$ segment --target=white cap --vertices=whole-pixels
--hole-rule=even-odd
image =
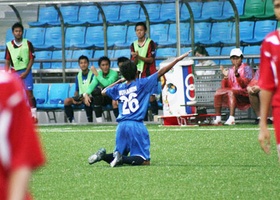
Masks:
[[[232,49],[230,53],[230,57],[234,56],[241,57],[243,54],[240,48],[236,48]]]

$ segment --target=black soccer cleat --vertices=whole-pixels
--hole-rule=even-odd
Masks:
[[[88,159],[89,164],[93,164],[102,160],[104,157],[106,153],[106,149],[104,148],[100,148],[95,154],[91,155]]]

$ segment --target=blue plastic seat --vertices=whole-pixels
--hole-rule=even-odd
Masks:
[[[234,0],[235,5],[236,5],[239,16],[244,14],[244,12],[245,0]]]
[[[87,28],[86,32],[85,41],[84,45],[79,45],[80,48],[87,48],[95,46],[100,47],[104,47],[104,31],[103,26],[91,26]]]
[[[160,23],[168,21],[175,22],[176,20],[175,18],[176,16],[175,3],[163,3],[161,6],[160,15],[159,13],[159,18],[158,20],[154,20],[152,21]]]
[[[233,23],[231,22],[216,22],[212,24],[210,40],[205,40],[200,43],[213,45],[218,44],[222,44],[227,43],[231,40],[232,30]]]
[[[148,2],[144,4],[145,7],[147,11],[149,18],[150,22],[153,23],[158,21],[160,17],[161,3],[150,3]],[[144,19],[145,22],[146,17],[144,12],[142,8],[140,11],[140,19]]]
[[[62,39],[61,35],[62,35],[61,31],[61,27],[48,27],[47,29],[46,27],[45,40],[45,45],[44,43],[45,48],[55,47],[57,48],[61,48],[62,43]]]
[[[120,23],[124,23],[126,21],[121,21],[120,16],[120,4],[108,4],[110,5],[105,4],[107,5],[102,5],[102,8],[104,12],[106,19],[107,22],[110,23],[116,23],[116,22]],[[101,18],[101,16],[98,17]]]
[[[44,7],[40,6],[39,11],[38,20],[35,22],[28,22],[29,26],[44,26],[50,24],[48,23],[53,23],[58,22],[58,18],[59,19],[57,10],[53,7],[55,6],[48,6]]]
[[[95,52],[91,49],[77,49],[79,50],[74,50],[72,54],[72,59],[76,59],[77,60],[71,63],[71,68],[75,68],[79,69],[78,58],[82,55],[89,57],[87,58],[89,59],[93,58],[93,52]],[[93,64],[92,63],[90,60],[89,67]]]
[[[75,26],[73,27],[69,27],[66,29],[65,38],[65,46],[66,48],[73,47],[80,47],[81,44],[83,46],[85,42],[85,38],[86,28],[85,26]]]
[[[78,21],[78,18],[79,6],[75,5],[68,5],[66,6],[62,6],[60,7],[60,11],[63,17],[64,23],[65,25],[66,23],[66,25],[70,23],[70,24],[74,22],[74,23]],[[55,22],[48,22],[49,25],[59,25],[61,24],[59,20]]]
[[[206,49],[210,57],[211,56],[220,56],[221,52],[221,47],[207,47]],[[218,66],[220,64],[220,60],[216,59],[218,60],[213,60]]]
[[[118,21],[111,21],[111,23],[115,23],[122,22],[120,23],[127,22],[125,23],[129,22],[136,23],[144,20],[142,19],[144,18],[140,18],[140,8],[141,8],[140,4],[136,3],[132,3],[134,4],[125,4],[121,5],[120,12],[120,16]]]
[[[44,48],[45,31],[45,28],[41,27],[36,27],[32,28],[26,29],[25,38],[32,42],[33,46],[36,48]]]
[[[108,45],[106,46],[110,47],[114,46],[118,46],[119,43],[120,45],[120,46],[126,42],[126,38],[127,26],[125,25],[119,25],[115,26],[109,26],[107,29],[107,33]]]
[[[208,41],[210,40],[211,30],[211,23],[207,22],[199,22],[194,24],[194,32],[195,37],[194,39],[196,44],[206,42],[204,41]]]
[[[52,58],[52,51],[36,51],[35,54],[36,56],[35,61],[39,60],[51,60]],[[32,69],[40,69],[40,65],[42,64],[42,69],[50,69],[51,67],[51,63],[48,61],[42,61],[42,63],[36,62],[34,62],[33,67],[32,65]]]
[[[245,40],[251,40],[253,37],[255,22],[253,21],[242,21],[240,22],[239,23],[239,31],[240,41],[243,45],[244,41]],[[232,38],[232,42],[235,42],[236,38],[236,36],[235,21],[233,25]]]
[[[36,102],[36,105],[37,109],[43,108],[46,103],[47,105],[48,100],[49,86],[49,84],[40,83],[36,83],[35,85],[34,83],[33,90],[33,94],[35,98]]]
[[[194,20],[199,19],[201,16],[202,11],[202,7],[203,3],[201,2],[189,2],[189,4],[193,13]],[[186,20],[190,19],[190,14],[185,4],[182,4],[181,9],[181,14],[180,19],[184,20],[185,18]]]
[[[6,43],[13,40],[14,38],[14,34],[13,36],[12,30],[11,28],[7,29],[6,34],[6,35],[5,39]]]
[[[245,46],[243,50],[244,56],[245,58],[249,56],[247,55],[260,55],[260,47],[259,45],[256,45],[252,46]],[[254,58],[255,59],[251,59],[253,60],[255,64],[259,64],[260,63],[260,59]]]
[[[59,60],[57,59],[61,60],[62,58],[62,51],[60,50],[55,50],[57,51],[53,51],[52,58],[52,60]],[[51,67],[53,69],[62,69],[62,61],[57,61],[59,62],[52,62]],[[66,59],[71,59],[72,55],[72,50],[66,50],[65,53],[65,59],[68,60]],[[68,68],[71,68],[71,62],[68,62],[66,61],[66,66],[64,67]]]
[[[227,20],[234,17],[234,13],[233,8],[229,1],[225,1],[223,5],[222,14],[221,16],[213,16],[212,18],[216,20]]]
[[[150,26],[150,34],[152,38],[152,40],[158,44],[159,46],[162,45],[166,45],[168,42],[168,33],[169,25],[167,24],[153,24],[151,25]]]
[[[43,105],[43,108],[46,109],[64,109],[64,99],[68,98],[69,94],[70,83],[54,83],[49,85],[49,97],[47,103]]]
[[[190,45],[191,42],[190,39],[189,35],[190,27],[189,23],[180,23],[180,35],[181,45]],[[168,44],[171,45],[176,44],[177,40],[176,25],[175,23],[171,23],[169,27],[168,40]]]
[[[266,35],[272,31],[276,30],[277,26],[277,21],[275,20],[263,20],[259,21],[256,21],[254,29],[254,35],[252,39],[244,39],[244,42],[250,44],[260,44],[262,42]]]
[[[220,18],[222,16],[223,2],[215,1],[212,1],[208,2],[204,2],[202,6],[202,9],[200,18],[196,18],[195,21],[202,21],[209,20],[214,18],[215,20],[215,17]]]
[[[175,48],[158,48],[156,52],[156,66],[159,67],[161,62],[164,60],[165,60],[171,57],[176,57],[177,51],[177,49]]]
[[[122,43],[118,43],[118,46],[121,47],[129,47],[134,41],[138,39],[135,31],[135,25],[132,25],[127,27],[127,31],[125,41],[125,43],[121,44]]]
[[[69,21],[68,24],[73,25],[79,25],[92,24],[96,25],[97,24],[101,25],[102,23],[102,22],[99,18],[99,10],[97,6],[93,5],[81,5],[79,11],[78,20],[76,21]]]

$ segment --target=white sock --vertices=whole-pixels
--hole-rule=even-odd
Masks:
[[[234,121],[235,119],[235,117],[233,116],[229,116],[228,120]]]
[[[31,111],[32,117],[37,118],[37,108],[31,108]]]
[[[97,119],[96,117],[96,122],[98,123],[102,123],[102,117],[98,117]]]
[[[216,120],[219,121],[221,121],[221,116],[216,116]]]

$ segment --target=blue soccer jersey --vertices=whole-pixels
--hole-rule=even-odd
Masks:
[[[118,84],[111,88],[107,88],[106,94],[113,99],[118,101],[119,111],[119,115],[117,119],[117,122],[128,120],[139,121],[143,121],[147,111],[149,103],[149,99],[153,92],[153,88],[157,85],[158,81],[158,73],[157,73],[145,78],[137,79],[128,84],[126,83]]]

